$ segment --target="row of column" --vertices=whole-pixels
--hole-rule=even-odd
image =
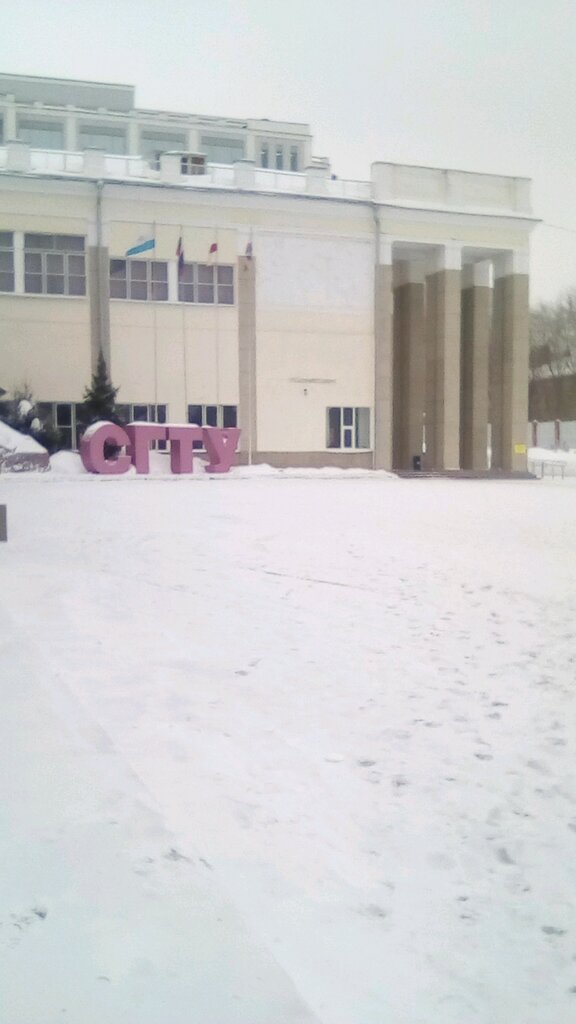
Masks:
[[[528,418],[528,277],[525,253],[508,252],[462,267],[459,247],[444,246],[435,252],[432,260],[392,260],[386,249],[376,272],[375,323],[376,359],[375,411],[376,415],[375,465],[382,468],[412,469],[414,456],[420,456],[425,470],[499,470],[518,473],[526,470],[526,433]],[[492,443],[490,467],[488,463],[488,442]]]

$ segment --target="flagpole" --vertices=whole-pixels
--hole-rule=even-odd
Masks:
[[[218,245],[218,229],[215,228],[216,251],[215,256],[215,265],[214,282],[216,309],[215,314],[216,341],[215,345],[216,367],[216,405],[220,406],[220,347],[219,324],[218,267],[219,250]]]
[[[153,348],[154,370],[154,402],[155,410],[154,421],[156,421],[158,404],[158,370],[157,347],[157,302],[156,297],[153,297]],[[156,222],[153,223],[154,255],[156,255]],[[151,275],[151,286],[153,279]]]
[[[188,369],[187,356],[186,333],[186,323],[185,319],[186,311],[186,304],[182,300],[181,306],[182,351],[183,355],[183,373],[184,395],[184,413],[187,422],[188,416]],[[180,283],[180,257],[177,264],[178,286],[178,301],[180,301],[179,291]],[[181,224],[179,239],[184,254],[183,235],[183,229]],[[183,260],[185,260],[185,255],[182,256]]]
[[[248,465],[251,466],[253,457],[253,406],[254,400],[253,377],[255,366],[255,355],[254,346],[251,339],[249,347],[248,371]],[[253,258],[253,230],[251,224],[250,228],[249,241],[245,255],[248,256],[251,263]],[[250,272],[253,273],[253,268]]]

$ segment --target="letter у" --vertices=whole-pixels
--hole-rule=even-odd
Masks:
[[[208,473],[223,473],[228,471],[231,467],[236,450],[240,434],[240,428],[203,428],[202,432],[204,444],[210,459],[210,464],[205,468]]]

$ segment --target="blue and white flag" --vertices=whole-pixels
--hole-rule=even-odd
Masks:
[[[155,248],[155,239],[153,238],[145,239],[142,235],[137,243],[126,251],[126,257],[134,256],[146,252]]]

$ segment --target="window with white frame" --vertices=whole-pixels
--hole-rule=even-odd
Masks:
[[[56,235],[25,233],[24,238],[24,248],[25,292],[31,294],[82,296],[86,295],[85,242],[84,236],[66,235]]]
[[[182,175],[187,176],[202,175],[206,173],[206,159],[204,155],[186,154],[181,157],[180,165],[181,173]]]
[[[45,424],[49,424],[58,431],[61,445],[65,448],[73,450],[77,449],[81,437],[88,424],[83,403],[49,402],[37,402],[38,417]]]
[[[233,405],[202,405],[188,405],[188,423],[202,427],[211,427],[228,428],[237,426],[237,406]],[[198,450],[202,450],[203,446],[202,441],[195,441],[192,446]]]
[[[290,146],[290,171],[295,172],[299,171],[299,150],[298,146]]]
[[[275,147],[275,166],[277,170],[282,170],[284,166],[284,149],[282,144],[278,143]]]
[[[209,265],[190,263],[184,263],[179,272],[179,284],[178,293],[179,301],[204,304],[219,304],[230,305],[234,303],[234,271],[232,266],[222,265]]]
[[[168,406],[164,404],[131,403],[133,404],[117,404],[117,410],[118,416],[124,423],[137,422],[143,422],[163,424],[167,423],[167,416]],[[152,448],[164,451],[167,449],[167,441],[159,441],[152,444]]]
[[[23,119],[18,122],[18,138],[32,147],[41,149],[64,150],[64,128],[61,122],[47,118],[40,120],[33,120]]]
[[[336,449],[368,449],[370,445],[370,409],[363,407],[329,407],[327,411],[327,448]]]
[[[143,131],[141,134],[139,147],[141,156],[147,161],[153,169],[160,170],[160,159],[162,154],[171,151],[180,151],[184,149],[186,144],[185,138],[183,134],[172,134],[159,132]]]
[[[260,150],[260,166],[264,168],[269,168],[269,148],[267,142],[262,142]]]
[[[166,261],[127,259],[110,259],[110,298],[127,299],[145,301],[168,301],[168,265]]]
[[[0,292],[14,292],[15,285],[14,266],[14,240],[12,232],[0,231]]]
[[[84,150],[90,148],[96,148],[104,151],[109,154],[125,154],[127,150],[126,132],[123,128],[112,125],[104,125],[86,124],[79,127],[78,136],[78,143],[79,149]]]
[[[232,164],[244,158],[244,143],[243,139],[235,137],[217,136],[206,135],[201,137],[200,149],[206,155],[206,161],[212,163]]]

